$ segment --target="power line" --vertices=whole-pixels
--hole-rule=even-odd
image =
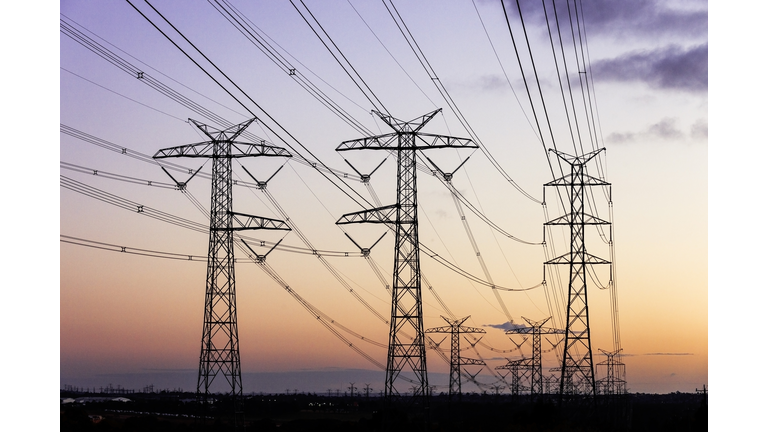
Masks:
[[[470,136],[478,145],[482,152],[500,174],[521,193],[529,199],[537,203],[541,202],[529,194],[518,185],[506,172],[503,168],[488,150],[462,113],[442,83],[405,23],[391,0],[387,6],[386,0],[382,0],[384,5],[419,61],[431,80],[454,114]],[[390,4],[392,8],[390,11]]]

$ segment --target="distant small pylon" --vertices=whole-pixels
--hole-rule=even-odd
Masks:
[[[485,362],[481,360],[462,358],[460,354],[460,343],[459,336],[463,333],[486,333],[484,329],[461,326],[470,316],[457,320],[451,320],[443,316],[440,316],[450,325],[425,330],[425,333],[449,333],[451,336],[451,352],[449,382],[449,401],[457,394],[460,401],[461,397],[461,365],[479,365],[484,366]]]

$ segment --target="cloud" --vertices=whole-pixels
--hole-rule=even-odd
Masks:
[[[651,136],[653,136],[664,139],[676,139],[680,138],[684,135],[680,130],[675,127],[675,119],[671,118],[664,118],[659,122],[654,124],[649,127],[648,132]]]
[[[662,0],[590,0],[584,10],[574,9],[573,2],[562,0],[556,0],[557,17],[561,27],[569,23],[569,13],[568,4],[570,4],[570,15],[575,18],[577,12],[584,21],[588,35],[628,36],[643,36],[654,39],[669,35],[696,37],[706,36],[708,32],[708,5],[706,0],[689,1],[685,8],[670,7],[670,3]],[[522,14],[527,26],[536,24],[542,28],[545,24],[545,16],[540,2],[526,1],[520,3]],[[513,22],[519,20],[518,15],[517,2],[510,0],[505,1],[507,12]],[[550,23],[554,26],[554,12],[551,2],[547,1],[547,13]],[[581,2],[577,2],[577,6],[581,6]]]
[[[677,119],[668,117],[662,119],[658,122],[651,125],[643,131],[639,132],[628,132],[620,133],[616,132],[609,134],[606,138],[606,142],[617,144],[625,144],[639,141],[658,140],[680,140],[685,138],[685,134],[676,126]],[[698,120],[691,128],[692,131],[691,136],[695,138],[694,129],[699,135],[703,127],[703,133],[706,134],[706,123],[702,124],[702,120]]]
[[[478,91],[487,92],[496,92],[509,90],[509,84],[503,74],[488,74],[477,77],[467,81],[450,83],[446,83],[446,86],[449,91],[455,90],[464,91],[468,90],[474,92]],[[522,79],[519,84],[522,86]]]
[[[480,78],[478,84],[479,88],[484,91],[498,91],[504,89],[508,89],[509,85],[506,80],[502,75],[485,75]]]
[[[691,356],[695,354],[691,353],[646,353],[642,355],[655,356]]]
[[[516,324],[509,322],[505,322],[501,324],[485,324],[482,326],[486,327],[490,327],[499,329],[503,330],[520,329],[527,328],[527,326],[520,324]]]
[[[677,90],[693,92],[706,92],[708,88],[708,43],[685,49],[676,45],[671,45],[655,50],[633,51],[612,59],[603,59],[592,63],[592,71],[594,79],[604,81],[629,82],[643,82],[654,88],[666,90]]]
[[[691,130],[690,134],[692,138],[697,139],[708,139],[708,122],[703,119],[699,119],[691,126]]]

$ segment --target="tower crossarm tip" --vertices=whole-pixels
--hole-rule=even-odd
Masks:
[[[397,133],[389,133],[387,134],[379,135],[357,139],[349,140],[342,142],[336,149],[336,151],[359,150],[365,149],[380,150],[397,150],[399,141]]]
[[[475,365],[484,366],[486,365],[485,361],[481,360],[474,359],[461,357],[459,360],[459,364],[462,365]]]
[[[194,124],[199,129],[212,140],[217,141],[231,141],[237,138],[252,122],[256,120],[256,117],[255,117],[238,124],[233,125],[223,130],[212,127],[190,118],[187,120]]]
[[[204,142],[171,147],[158,150],[153,157],[153,159],[159,159],[175,157],[193,157],[208,158],[213,150],[213,144],[210,142]]]
[[[291,228],[284,222],[285,221],[239,213],[231,212],[233,225],[232,230],[236,231],[253,229],[280,230],[291,231]]]
[[[422,144],[414,143],[414,148],[421,150],[440,148],[467,148],[474,149],[479,147],[473,140],[466,138],[461,138],[444,135],[440,135],[423,133],[415,135]]]
[[[575,156],[553,149],[549,149],[550,152],[552,152],[559,157],[568,164],[573,165],[584,165],[601,152],[606,150],[604,147],[579,156]]]
[[[340,217],[336,224],[339,225],[355,223],[396,223],[397,221],[396,215],[398,206],[395,204],[392,205],[366,210],[346,214]],[[400,221],[404,223],[408,221]]]

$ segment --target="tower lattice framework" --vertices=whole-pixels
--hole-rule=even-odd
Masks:
[[[395,232],[394,261],[391,314],[385,387],[385,399],[389,402],[400,395],[394,383],[405,368],[414,373],[413,400],[421,400],[426,408],[429,388],[427,373],[422,304],[418,230],[416,151],[440,148],[478,148],[470,139],[424,133],[418,132],[441,110],[439,109],[410,121],[403,121],[377,111],[372,111],[395,132],[342,142],[335,150],[339,151],[371,149],[395,152],[397,156],[397,204],[346,214],[338,220],[336,224],[365,223],[387,223]]]
[[[576,394],[593,397],[595,393],[595,379],[589,321],[586,273],[587,265],[611,263],[587,252],[584,238],[586,225],[607,225],[611,223],[586,213],[585,208],[585,188],[596,186],[611,186],[607,182],[589,175],[585,172],[585,165],[604,149],[599,149],[580,156],[573,156],[549,149],[570,166],[570,173],[543,186],[562,187],[566,189],[570,207],[570,213],[545,223],[549,226],[560,225],[568,225],[570,230],[570,252],[545,262],[546,265],[569,265],[568,305],[560,381],[560,396]]]
[[[485,329],[464,326],[462,325],[470,316],[458,320],[454,320],[441,316],[449,325],[425,330],[425,333],[446,333],[450,334],[451,340],[451,351],[449,381],[449,400],[451,400],[456,396],[461,400],[461,366],[470,365],[475,365],[484,366],[485,362],[481,360],[461,357],[460,340],[460,334],[465,333],[486,333]]]
[[[291,230],[288,226],[282,221],[233,212],[232,195],[232,158],[261,156],[284,157],[292,156],[285,150],[276,146],[238,142],[234,140],[255,120],[254,118],[221,131],[193,120],[188,119],[208,137],[211,141],[161,149],[152,158],[159,159],[178,157],[207,158],[212,159],[210,225],[205,303],[197,389],[198,399],[206,405],[212,393],[211,388],[218,375],[223,376],[234,402],[237,421],[242,425],[242,384],[237,321],[233,231],[256,229]],[[183,190],[187,183],[177,183],[178,187]]]

